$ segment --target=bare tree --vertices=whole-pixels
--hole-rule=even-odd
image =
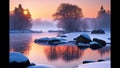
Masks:
[[[57,25],[58,25],[59,28],[63,28],[65,31],[70,32],[81,31],[81,25],[80,27],[81,22],[80,18],[84,17],[83,16],[82,11],[81,7],[80,9],[77,5],[74,5],[66,3],[61,3],[63,4],[60,4],[59,8],[58,6],[57,12],[53,14],[54,19],[59,21]]]

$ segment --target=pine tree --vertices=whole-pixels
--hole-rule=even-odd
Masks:
[[[100,29],[110,31],[110,23],[111,25],[110,18],[110,14],[107,12],[106,11],[102,5],[99,12],[98,10],[98,14],[96,20],[97,18],[97,28]]]

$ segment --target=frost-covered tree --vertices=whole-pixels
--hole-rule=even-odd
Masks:
[[[30,24],[31,20],[31,15],[28,9],[23,9],[21,4],[20,3],[17,9],[16,6],[13,12],[14,13],[10,15],[10,29],[13,30],[19,30],[30,29],[32,26],[31,22]]]
[[[97,23],[97,25],[98,27],[96,28],[105,30],[107,31],[110,31],[111,22],[110,19],[110,12],[105,10],[103,7],[104,6],[101,6],[100,11],[99,11],[96,19]]]
[[[59,21],[57,25],[58,25],[59,28],[63,28],[65,31],[69,32],[82,31],[82,29],[81,20],[80,20],[83,16],[82,9],[80,8],[76,5],[74,5],[66,3],[64,3],[60,4],[60,5],[57,9],[57,10],[53,15],[54,19]]]

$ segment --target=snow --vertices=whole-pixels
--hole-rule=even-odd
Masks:
[[[10,63],[15,61],[16,62],[23,62],[28,60],[28,58],[21,53],[17,52],[10,52],[10,58],[9,56]]]
[[[81,34],[81,35],[88,39],[90,39],[90,36],[88,34],[85,33]]]
[[[94,37],[95,38],[96,38],[106,41],[106,43],[111,43],[111,40],[108,38],[111,38],[111,34],[110,33],[100,34],[92,34],[89,32],[76,32],[72,33],[67,33],[62,35],[68,36],[63,38],[66,39],[68,41],[73,41],[74,38],[76,38],[82,34],[88,34],[90,37],[92,41]]]
[[[74,45],[75,45],[75,41],[77,40],[73,40],[76,38],[81,35],[82,35],[89,39],[93,40],[93,38],[96,38],[106,41],[107,44],[108,44],[112,43],[111,42],[110,38],[111,40],[111,34],[106,32],[105,34],[92,34],[89,32],[71,32],[73,33],[68,33],[62,34],[57,37],[47,38],[46,37],[38,39],[36,40],[42,40],[47,42],[51,40],[60,40],[60,44],[61,43],[60,45],[69,45],[67,44]],[[96,42],[92,42],[89,44],[98,44]],[[81,44],[79,45],[86,45],[86,44],[79,43]],[[61,37],[61,36],[65,36],[66,37]],[[106,45],[108,46],[110,45],[108,45]],[[39,43],[40,43],[40,42],[39,41]],[[59,44],[59,43],[58,42],[58,44]],[[87,46],[88,46],[89,45],[87,45]]]
[[[40,40],[46,42],[53,40],[60,40],[61,43],[65,43],[69,41],[66,41],[66,39],[59,37],[53,37],[51,38],[45,37],[43,38],[37,39],[35,40]]]
[[[110,63],[111,65],[111,61],[103,61],[99,62],[95,62],[91,63],[82,64],[75,68],[111,68]]]
[[[47,37],[43,38],[38,39],[40,40],[49,40],[49,38]]]
[[[90,44],[99,44],[96,42],[90,42]]]
[[[87,46],[87,47],[91,45],[83,43],[78,43],[78,46]]]
[[[51,65],[41,64],[37,64],[39,65],[31,66],[26,67],[28,68],[57,68],[55,66]]]

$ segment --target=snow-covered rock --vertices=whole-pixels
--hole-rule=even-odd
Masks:
[[[93,49],[98,49],[103,47],[106,46],[106,41],[96,38],[93,38],[93,42],[90,42],[90,48]]]
[[[101,62],[97,62],[85,64],[81,64],[77,67],[75,68],[111,68],[111,61],[103,61]]]
[[[82,34],[76,38],[76,44],[80,43],[78,42],[83,43],[90,43],[91,41],[91,39],[89,35],[87,34]]]
[[[96,38],[93,38],[93,42],[94,41],[100,44],[102,47],[106,45],[106,41]]]
[[[38,43],[45,43],[49,45],[53,45],[62,44],[68,42],[67,40],[66,42],[66,39],[59,37],[51,37],[53,38],[43,37],[45,38],[35,39],[35,41],[33,42]]]
[[[77,46],[82,47],[89,47],[91,45],[79,42],[77,45]]]
[[[111,34],[106,32],[105,34],[92,34],[89,32],[71,32],[73,33],[68,33],[62,34],[57,37],[50,38],[44,37],[45,38],[35,39],[35,41],[33,42],[37,43],[49,45],[48,42],[48,41],[55,40],[61,40],[59,42],[55,42],[55,44],[62,45],[60,44],[65,45],[66,45],[70,43],[72,45],[73,45],[77,44],[78,46],[78,42],[81,46],[81,43],[86,44],[84,45],[89,44],[90,44],[91,40],[92,39],[96,38],[102,40],[103,40],[107,43],[105,44],[110,44],[111,42],[110,37],[111,39],[110,35],[111,37]],[[78,39],[79,36],[81,40],[80,41],[78,40],[76,44],[76,40]],[[52,43],[54,43],[53,41]],[[61,37],[62,36],[64,37]]]
[[[91,42],[90,43],[90,48],[94,50],[97,49],[102,48],[102,46],[97,42],[93,42],[95,41]]]
[[[110,61],[111,60],[109,56],[108,58],[100,59],[97,60],[97,62],[106,61]]]
[[[40,64],[39,65],[31,66],[26,67],[28,68],[56,68],[56,67],[52,65]]]
[[[99,30],[95,30],[91,31],[91,34],[105,34],[105,31],[101,29],[97,29]]]
[[[9,62],[10,64],[10,68],[24,68],[30,65],[30,62],[28,58],[21,53],[17,52],[10,52]]]
[[[100,59],[96,61],[99,61],[97,62],[106,61],[104,59]]]
[[[34,43],[35,41],[35,43],[42,42],[48,42],[49,40],[49,38],[47,37],[43,37],[45,38],[35,39]]]
[[[75,39],[76,41],[76,38],[82,34],[88,34],[89,35],[91,39],[96,38],[106,41],[107,45],[109,43],[111,43],[111,38],[110,40],[111,36],[110,32],[106,32],[105,34],[92,34],[89,32],[74,32],[70,33],[66,33],[62,35],[68,36],[63,38],[66,39],[68,41],[73,41]]]
[[[89,60],[85,60],[87,61],[83,61],[83,64],[95,62],[97,61]]]

